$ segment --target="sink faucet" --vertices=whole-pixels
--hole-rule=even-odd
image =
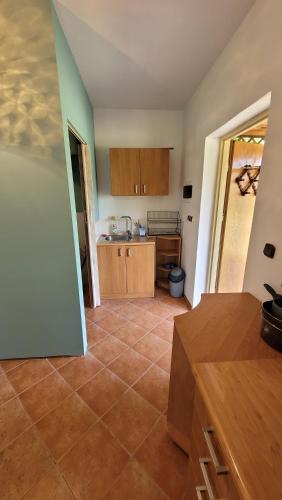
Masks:
[[[131,239],[132,239],[133,235],[132,236],[133,227],[132,222],[132,218],[129,216],[121,216],[121,219],[125,219],[130,222],[130,229],[127,230],[128,238]]]

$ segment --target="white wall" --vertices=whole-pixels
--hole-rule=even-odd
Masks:
[[[143,110],[98,109],[94,110],[96,154],[98,179],[98,195],[100,220],[97,224],[97,233],[109,231],[109,224],[108,217],[113,216],[129,215],[134,219],[145,221],[147,216],[147,210],[179,210],[181,201],[182,190],[181,173],[182,165],[183,111]],[[160,197],[115,197],[111,196],[109,161],[109,147],[170,147],[175,148],[170,153],[170,182],[169,195]]]
[[[279,288],[282,281],[282,233],[281,229],[282,199],[281,191],[282,179],[281,152],[282,82],[282,4],[281,0],[258,0],[199,87],[191,100],[187,103],[184,136],[185,145],[184,150],[185,159],[184,174],[184,181],[193,182],[193,198],[190,204],[183,204],[182,208],[184,219],[190,211],[195,216],[193,223],[185,222],[184,226],[183,263],[187,273],[186,288],[185,292],[189,300],[195,304],[199,301],[201,292],[205,291],[206,283],[206,272],[202,273],[201,269],[207,269],[208,252],[206,250],[210,235],[210,219],[202,217],[202,225],[199,232],[199,216],[201,207],[201,217],[205,211],[205,200],[209,198],[207,191],[202,192],[205,141],[207,137],[253,103],[271,91],[272,95],[269,126],[263,161],[263,165],[258,194],[246,271],[244,288],[262,300],[266,296],[262,285],[266,281]],[[275,244],[277,248],[274,260],[265,257],[262,252],[266,241]],[[209,173],[206,169],[205,174],[207,182]]]

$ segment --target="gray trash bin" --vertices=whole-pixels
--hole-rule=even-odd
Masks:
[[[183,269],[179,267],[177,267],[170,271],[170,272],[168,276],[170,294],[172,297],[179,298],[183,296],[184,286],[185,277],[185,273]]]

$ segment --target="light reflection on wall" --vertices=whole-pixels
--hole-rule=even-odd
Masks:
[[[0,149],[19,149],[29,155],[44,157],[62,157],[63,151],[63,139],[54,38],[50,18],[50,8],[48,0],[23,0],[17,1],[1,0],[0,9]]]

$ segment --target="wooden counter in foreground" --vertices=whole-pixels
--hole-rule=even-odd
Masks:
[[[252,360],[251,361],[198,364],[193,367],[197,387],[192,436],[193,448],[189,463],[194,478],[190,476],[190,500],[196,498],[196,487],[205,481],[201,473],[199,455],[211,456],[205,442],[204,431],[207,428],[211,429],[210,442],[221,465],[227,467],[227,471],[223,473],[215,470],[212,460],[206,462],[206,472],[215,498],[258,500],[277,499],[282,498],[282,382],[282,359]]]
[[[167,420],[169,433],[172,439],[184,450],[189,454],[194,399],[195,383],[192,367],[196,363],[246,360],[281,357],[282,355],[267,345],[260,337],[261,316],[260,312],[261,304],[255,297],[247,293],[233,294],[204,294],[200,304],[190,312],[175,318],[168,411]]]

